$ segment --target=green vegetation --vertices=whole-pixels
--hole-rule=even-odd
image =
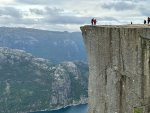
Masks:
[[[134,108],[134,113],[144,113],[143,110],[143,108],[141,107],[139,108]]]
[[[4,49],[0,48],[0,92],[1,90],[0,97],[0,112],[3,113],[15,113],[19,112],[36,111],[47,109],[53,109],[60,106],[64,106],[66,104],[70,104],[74,100],[80,100],[80,97],[87,97],[87,83],[88,73],[87,75],[88,68],[86,64],[77,62],[75,63],[72,62],[59,64],[57,65],[53,65],[46,60],[36,58],[24,52],[19,51],[6,48]],[[74,65],[75,65],[75,67],[71,67],[70,63]]]

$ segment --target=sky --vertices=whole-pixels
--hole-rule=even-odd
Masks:
[[[90,25],[91,23],[91,18],[96,18],[97,20],[97,24],[100,25],[107,25],[130,24],[132,20],[133,25],[134,24],[143,24],[144,19],[148,20],[147,19],[147,17],[150,16],[150,10],[149,6],[150,2],[149,0],[0,0],[0,27],[22,27],[40,29],[54,31],[68,31],[72,32],[76,31],[80,31],[80,26],[86,25]]]

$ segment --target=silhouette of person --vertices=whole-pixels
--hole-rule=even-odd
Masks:
[[[149,16],[147,22],[148,20],[148,25],[150,22],[150,18]]]
[[[93,26],[94,22],[94,18],[91,19],[91,23]]]
[[[95,19],[93,20],[94,24],[95,26],[97,21],[96,19]]]
[[[144,24],[146,24],[146,20],[144,20]]]

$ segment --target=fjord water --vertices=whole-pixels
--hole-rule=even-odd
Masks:
[[[65,108],[60,109],[51,111],[45,111],[35,112],[31,112],[34,113],[87,113],[88,107],[88,105],[87,104],[83,104],[81,105],[73,106],[69,106]]]

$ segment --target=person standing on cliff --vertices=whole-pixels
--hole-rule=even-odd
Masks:
[[[150,17],[148,17],[148,21],[147,19],[148,25],[150,22]]]
[[[91,19],[91,23],[93,26],[94,22],[94,18]]]
[[[95,19],[93,20],[94,24],[95,26],[97,21],[96,19]]]
[[[144,20],[144,24],[146,24],[146,20]]]

